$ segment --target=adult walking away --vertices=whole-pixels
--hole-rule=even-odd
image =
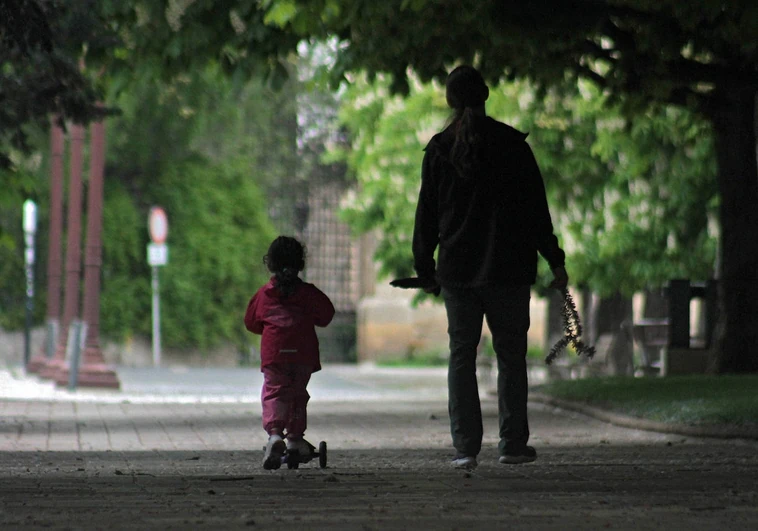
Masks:
[[[562,289],[569,283],[564,264],[565,255],[554,233],[541,174],[524,133],[486,116],[485,104],[490,92],[478,70],[470,66],[459,66],[450,73],[446,82],[447,103],[454,111],[450,125],[433,137],[425,149],[413,240],[414,266],[419,277],[434,285],[424,290],[433,292],[441,287],[447,313],[450,350],[448,379],[451,432],[456,455],[452,463],[456,468],[476,468],[483,437],[482,415],[476,376],[476,355],[485,316],[491,332],[498,366],[499,463],[510,464],[530,462],[536,459],[536,450],[528,444],[527,394],[528,390],[526,357],[529,322],[530,286],[536,282],[538,252],[548,261],[554,276],[551,287]],[[435,264],[434,252],[439,245],[438,259]]]

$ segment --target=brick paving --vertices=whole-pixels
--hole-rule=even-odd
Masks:
[[[260,462],[265,436],[260,426],[260,404],[237,402],[200,403],[70,400],[0,399],[0,529],[293,529],[549,529],[758,529],[758,445],[757,441],[702,439],[616,427],[578,414],[535,404],[530,407],[533,441],[539,452],[538,462],[514,467],[497,464],[496,405],[491,399],[484,402],[486,436],[479,467],[472,474],[448,468],[451,452],[444,400],[409,396],[403,400],[313,400],[309,412],[308,439],[329,442],[329,464],[324,470],[311,462],[296,470],[263,471]],[[353,382],[369,382],[365,374]]]

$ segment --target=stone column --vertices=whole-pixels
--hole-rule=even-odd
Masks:
[[[64,132],[57,122],[58,118],[54,116],[51,122],[51,146],[50,179],[49,236],[46,304],[47,308],[47,340],[42,352],[33,358],[27,366],[27,371],[33,373],[39,372],[48,360],[47,345],[51,344],[53,350],[52,355],[57,345],[57,335],[56,331],[60,329],[60,310],[62,266],[63,191],[63,166]]]
[[[102,242],[103,179],[105,160],[105,130],[103,121],[92,123],[90,130],[90,168],[87,205],[87,229],[84,264],[83,319],[87,326],[86,344],[77,378],[78,387],[96,387],[119,388],[120,384],[116,373],[106,365],[99,344],[100,277],[102,258]],[[69,381],[69,367],[67,366],[57,374],[56,381],[59,385],[67,385]]]
[[[64,368],[69,325],[78,315],[81,266],[81,223],[82,201],[82,169],[84,129],[81,125],[75,124],[71,127],[70,138],[70,148],[71,152],[69,186],[69,196],[67,218],[66,267],[63,318],[58,336],[56,351],[52,359],[48,360],[38,373],[41,377],[51,379],[56,378],[58,372]]]

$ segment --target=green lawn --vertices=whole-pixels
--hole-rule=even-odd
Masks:
[[[410,354],[405,357],[399,358],[390,358],[377,361],[376,365],[380,367],[440,367],[447,366],[448,361],[446,356],[438,352],[427,352],[418,354]]]
[[[657,421],[700,425],[729,424],[745,426],[758,426],[758,375],[726,375],[722,376],[702,375],[655,378],[614,377],[552,382],[535,387],[536,391],[558,398],[580,402],[625,414]]]

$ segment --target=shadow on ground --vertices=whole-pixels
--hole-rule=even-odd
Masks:
[[[610,445],[542,448],[537,463],[515,466],[499,465],[494,445],[487,445],[480,457],[480,466],[471,473],[448,468],[449,451],[438,448],[390,448],[355,450],[341,449],[330,452],[327,468],[321,470],[314,461],[296,470],[265,471],[260,467],[261,451],[35,452],[1,452],[3,466],[0,475],[0,529],[232,529],[239,528],[292,529],[292,525],[310,529],[574,529],[706,529],[745,529],[758,527],[758,463],[753,446],[706,442],[699,444]]]

